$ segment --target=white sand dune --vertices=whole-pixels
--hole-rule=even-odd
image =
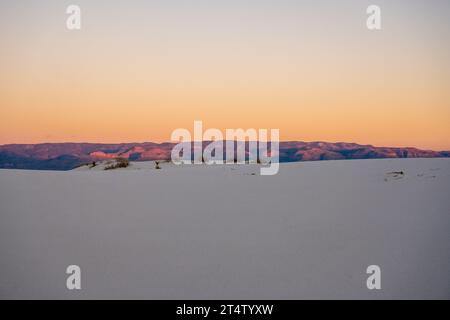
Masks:
[[[260,177],[258,165],[196,166],[175,167],[166,163],[161,170],[154,170],[154,162],[134,163],[128,168],[108,171],[83,168],[67,172],[0,170],[0,298],[75,299],[105,298],[188,299],[336,299],[380,299],[450,298],[450,159],[387,159],[309,162],[281,164],[279,175]],[[82,274],[82,290],[66,290],[66,267],[72,264],[80,265]],[[381,290],[368,290],[366,286],[366,267],[373,264],[381,266]]]

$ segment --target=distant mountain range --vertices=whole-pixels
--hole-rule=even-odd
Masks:
[[[31,144],[16,144],[0,145],[0,168],[51,170],[69,170],[88,162],[124,157],[132,161],[163,160],[169,159],[174,143],[159,143],[145,142],[139,143],[103,144],[95,143],[53,143]],[[352,143],[304,142],[294,141],[280,142],[280,162],[310,161],[323,160],[354,159],[403,158],[425,158],[450,157],[450,151],[433,151],[410,148],[377,147]]]

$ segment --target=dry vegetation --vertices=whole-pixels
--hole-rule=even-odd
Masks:
[[[105,167],[104,170],[108,170],[120,168],[125,168],[129,166],[129,160],[125,158],[118,158],[114,159],[114,161],[115,162]]]

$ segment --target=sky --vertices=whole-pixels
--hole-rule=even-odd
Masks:
[[[351,142],[381,146],[407,146],[450,151],[450,0],[317,0],[311,1],[267,0],[189,0],[140,1],[136,0],[31,0],[0,0],[0,144],[54,142],[118,142],[169,141],[172,131],[178,128],[193,130],[193,120],[202,120],[204,128],[247,128],[280,129],[280,140]],[[366,28],[366,9],[371,3],[381,7],[382,30],[372,31]],[[66,9],[71,3],[81,7],[81,30],[68,30]]]

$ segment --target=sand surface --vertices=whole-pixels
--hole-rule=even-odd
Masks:
[[[166,299],[335,299],[379,299],[450,298],[450,159],[386,159],[307,162],[281,164],[279,174],[274,176],[259,176],[259,165],[195,166],[176,167],[164,163],[161,170],[155,170],[152,162],[132,164],[129,168],[108,171],[83,168],[66,172],[11,170],[0,170],[0,298],[72,299],[109,298]],[[81,266],[82,289],[70,291],[66,288],[66,267],[72,264]],[[366,286],[366,267],[373,264],[381,266],[381,290],[368,290]]]

